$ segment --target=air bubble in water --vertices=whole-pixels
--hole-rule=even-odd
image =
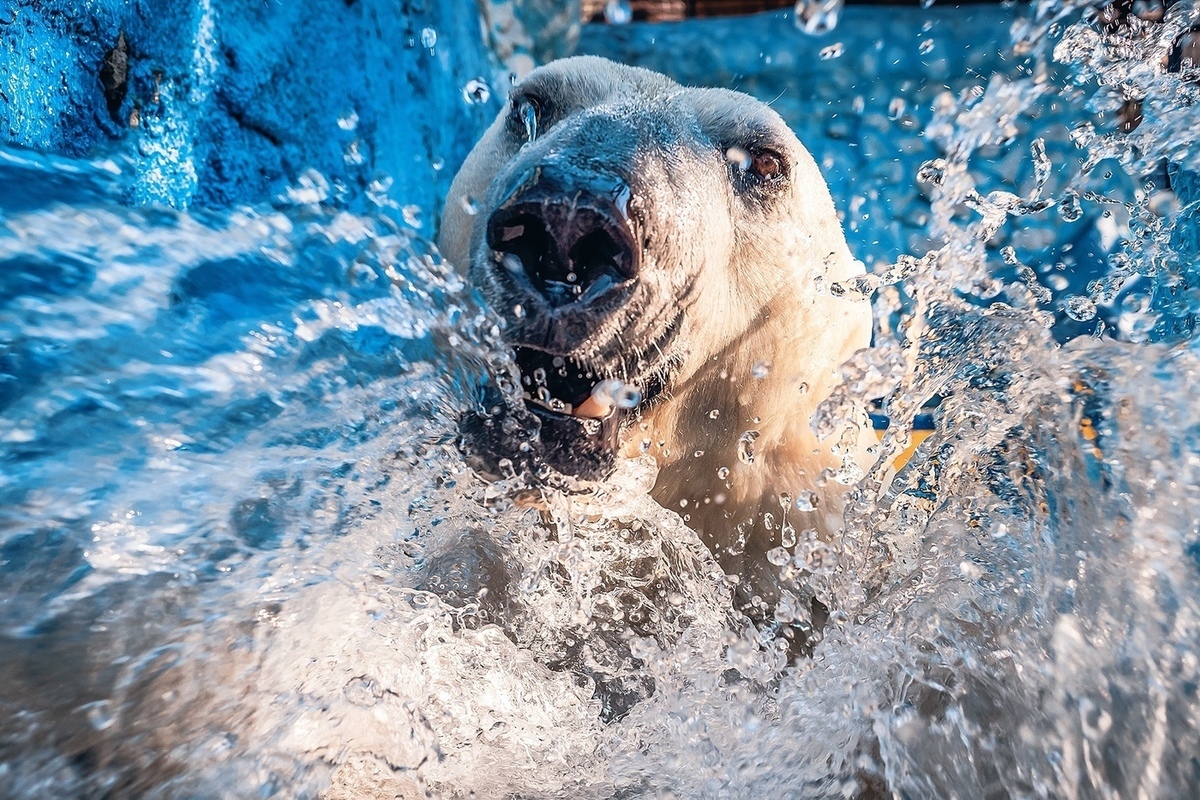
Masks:
[[[414,204],[404,206],[401,210],[403,218],[406,224],[413,228],[420,229],[423,224],[421,207]]]
[[[784,566],[791,561],[791,554],[783,547],[777,547],[768,551],[766,555],[768,560],[772,565],[780,567]]]
[[[436,30],[431,27],[424,27],[420,34],[420,40],[423,47],[432,50],[436,45],[438,38]]]
[[[1072,319],[1078,321],[1086,321],[1095,317],[1096,313],[1096,307],[1094,302],[1086,296],[1076,295],[1067,297],[1064,303],[1064,309],[1067,315]]]
[[[720,409],[712,409],[708,415],[709,418],[714,420],[718,418],[720,414]]]
[[[811,512],[817,509],[817,497],[815,493],[810,491],[801,491],[798,495],[795,501],[795,506],[798,511],[805,512]]]
[[[477,105],[487,103],[490,98],[490,89],[486,81],[481,78],[475,78],[468,81],[463,88],[463,96],[466,103],[473,105]]]
[[[819,52],[819,58],[824,61],[838,58],[844,54],[844,46],[842,42],[838,42],[822,48]]]
[[[354,109],[349,109],[338,118],[337,123],[339,128],[346,131],[350,131],[355,129],[359,122],[359,117]]]
[[[798,0],[794,7],[794,22],[797,28],[808,35],[820,35],[830,32],[837,26],[843,6],[843,0]]]
[[[747,464],[753,464],[755,459],[754,445],[760,434],[758,430],[749,430],[742,433],[737,442],[737,454],[740,461]]]
[[[627,24],[632,21],[632,10],[630,4],[625,0],[608,0],[604,8],[604,19],[610,24],[622,25]]]
[[[461,200],[461,206],[464,212],[469,216],[474,216],[478,214],[479,210],[479,205],[477,200],[473,197],[469,195],[464,195]]]

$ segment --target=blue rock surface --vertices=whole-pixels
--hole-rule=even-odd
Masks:
[[[0,5],[0,139],[5,143],[68,156],[127,155],[133,161],[129,200],[139,203],[215,206],[263,200],[305,169],[315,169],[349,192],[379,172],[393,179],[392,195],[430,214],[475,138],[494,114],[501,91],[490,89],[485,100],[466,98],[463,87],[478,78],[490,86],[503,80],[483,41],[476,4],[430,0],[311,0],[307,2],[240,2],[236,0],[43,0]]]

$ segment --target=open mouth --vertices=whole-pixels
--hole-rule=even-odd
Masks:
[[[630,408],[637,403],[637,390],[621,382],[604,378],[589,368],[579,364],[569,358],[526,347],[515,347],[516,361],[520,371],[524,398],[528,404],[553,414],[584,419],[605,419],[618,407]]]

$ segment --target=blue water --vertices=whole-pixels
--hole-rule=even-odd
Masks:
[[[833,426],[856,404],[881,396],[894,424],[880,451],[897,452],[910,421],[934,402],[937,430],[897,476],[882,461],[856,488],[845,539],[817,574],[833,615],[813,658],[791,665],[776,639],[731,611],[730,587],[692,531],[648,497],[654,466],[631,460],[591,495],[544,494],[539,509],[513,502],[516,487],[475,477],[456,446],[456,417],[477,403],[481,384],[509,364],[494,317],[435,248],[403,185],[340,183],[310,171],[247,207],[184,211],[126,204],[143,173],[135,156],[85,161],[0,149],[0,769],[0,797],[845,797],[873,784],[906,798],[1188,798],[1200,791],[1200,417],[1191,389],[1200,368],[1192,338],[1194,230],[1191,76],[1156,71],[1155,28],[1135,26],[1107,44],[1085,38],[1090,26],[1047,5],[1033,24],[1017,10],[906,12],[883,39],[864,10],[819,40],[798,33],[787,16],[585,32],[581,47],[773,96],[826,168],[854,248],[876,278],[830,291],[870,294],[877,313],[876,345],[856,358],[820,422]],[[1114,131],[1108,89],[1122,80],[1146,93],[1144,129]],[[728,42],[711,76],[689,41]],[[918,77],[899,68],[944,52]],[[1015,58],[1010,30],[1031,49]],[[839,58],[814,56],[837,40]]]

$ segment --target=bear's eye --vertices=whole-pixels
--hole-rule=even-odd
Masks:
[[[526,93],[512,97],[512,118],[518,130],[523,132],[527,141],[531,142],[537,137],[544,105],[539,97]]]
[[[782,157],[778,154],[768,149],[751,154],[749,167],[750,171],[762,179],[771,180],[783,177],[784,173],[784,165]]]
[[[786,158],[777,151],[761,147],[743,146],[735,145],[725,150],[725,156],[732,168],[738,184],[744,190],[754,190],[758,188],[772,187],[781,183],[786,179],[788,171]]]

